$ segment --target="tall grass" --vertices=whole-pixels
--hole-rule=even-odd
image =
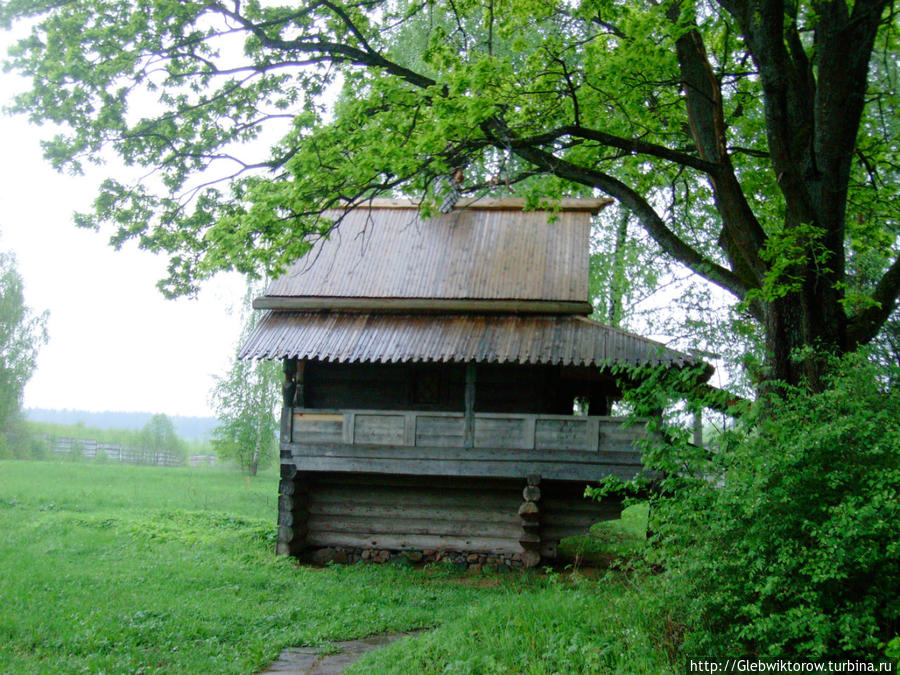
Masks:
[[[271,473],[252,480],[225,470],[10,461],[0,462],[0,673],[136,672],[205,673],[249,673],[259,669],[290,645],[317,645],[374,634],[425,628],[432,629],[361,660],[355,672],[549,673],[554,672],[665,672],[668,667],[663,638],[654,632],[652,617],[641,616],[642,594],[617,577],[592,581],[568,574],[470,573],[439,565],[421,569],[390,565],[307,567],[273,555],[276,476]]]

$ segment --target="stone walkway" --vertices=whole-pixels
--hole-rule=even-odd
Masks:
[[[340,650],[334,653],[321,654],[319,648],[305,647],[288,648],[284,650],[276,661],[270,664],[267,670],[261,671],[261,675],[275,674],[286,675],[337,675],[367,652],[383,647],[399,639],[410,636],[415,633],[399,633],[377,636],[356,640],[335,643],[334,647]]]

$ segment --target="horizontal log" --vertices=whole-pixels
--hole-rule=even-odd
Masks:
[[[302,544],[299,543],[295,544],[288,542],[278,541],[276,544],[276,554],[282,556],[296,556],[300,554],[302,550]]]
[[[523,549],[530,551],[535,551],[540,549],[541,545],[541,538],[539,534],[531,532],[524,532],[519,535],[518,542]]]
[[[520,490],[520,481],[513,479],[476,478],[461,479],[455,475],[431,476],[388,474],[342,473],[310,473],[316,487],[329,486],[335,488],[346,488],[386,486],[402,488],[425,489],[431,490],[438,489],[445,492],[463,491],[468,492],[488,491],[493,492],[507,491],[518,499]]]
[[[308,521],[309,513],[305,510],[294,510],[292,511],[279,511],[278,516],[278,524],[290,527],[299,527]]]
[[[527,485],[523,490],[522,494],[525,501],[530,502],[538,502],[541,498],[541,491],[539,487],[535,485]]]
[[[293,457],[334,457],[360,459],[370,458],[393,459],[412,461],[452,460],[460,462],[479,461],[505,462],[509,463],[524,462],[538,463],[542,462],[587,464],[604,466],[597,452],[584,450],[527,450],[503,448],[492,449],[411,447],[400,445],[379,445],[296,443],[291,445]],[[550,478],[544,472],[523,470],[517,472],[516,477],[522,479],[529,473],[540,473],[546,479]],[[619,462],[612,465],[627,465],[622,456],[616,455]]]
[[[293,526],[281,525],[278,528],[278,540],[289,543],[302,540],[307,535],[308,529],[305,524],[300,523]]]
[[[520,536],[522,530],[516,522],[493,522],[441,519],[401,517],[383,518],[339,516],[312,514],[307,524],[311,536],[317,533],[352,533],[366,536],[380,534],[411,535],[460,536],[482,536],[514,539]]]
[[[349,533],[323,532],[311,532],[308,536],[306,542],[308,546],[344,546],[360,548],[373,548],[393,550],[437,550],[513,554],[521,553],[522,549],[516,540],[507,538],[476,536],[394,535],[390,534],[364,535]]]
[[[437,488],[430,488],[426,486],[410,487],[403,491],[389,488],[365,490],[357,489],[351,486],[341,488],[317,486],[312,493],[310,503],[315,505],[332,504],[378,505],[419,506],[441,506],[447,508],[476,505],[483,510],[504,510],[513,515],[521,501],[520,494],[507,492],[471,491],[458,490],[446,493]]]
[[[306,455],[294,451],[293,460],[300,470],[312,472],[355,472],[436,476],[486,477],[507,478],[520,477],[525,471],[540,471],[547,480],[578,480],[589,483],[607,476],[615,476],[625,479],[631,479],[640,472],[640,468],[633,465],[603,465],[587,461],[572,461],[518,457],[484,457],[402,456],[389,453],[381,454],[369,452],[363,455],[350,456],[334,453],[324,452],[313,454],[306,449]]]
[[[451,504],[435,499],[431,504],[423,500],[420,504],[386,503],[365,503],[313,502],[309,508],[310,517],[328,517],[332,518],[345,517],[380,519],[397,518],[429,519],[462,522],[468,521],[490,523],[503,523],[514,524],[518,522],[515,511],[511,504],[503,504],[504,508],[499,508],[495,505],[488,506],[470,501]]]

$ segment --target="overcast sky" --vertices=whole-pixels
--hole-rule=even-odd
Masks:
[[[0,249],[14,251],[25,286],[26,302],[33,310],[49,310],[49,342],[40,352],[37,371],[25,390],[25,407],[158,412],[185,415],[212,415],[208,400],[214,374],[222,374],[230,364],[239,334],[239,306],[245,286],[237,275],[223,276],[208,283],[197,299],[165,300],[154,285],[164,274],[166,261],[130,246],[116,253],[107,243],[109,234],[80,230],[72,222],[72,212],[88,209],[103,173],[77,178],[57,174],[42,158],[38,139],[50,132],[28,124],[24,118],[0,115]],[[5,106],[11,94],[24,88],[20,78],[0,72],[0,100]],[[5,56],[7,37],[0,32],[0,56]]]

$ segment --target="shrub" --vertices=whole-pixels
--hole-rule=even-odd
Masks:
[[[78,439],[72,439],[71,443],[69,456],[68,458],[72,461],[80,461],[84,459],[84,450],[82,442]]]
[[[668,434],[666,445],[648,449],[647,460],[670,471],[653,506],[654,562],[663,564],[668,580],[681,599],[688,623],[683,650],[689,655],[735,655],[788,656],[814,659],[880,655],[900,630],[900,391],[896,372],[880,371],[857,355],[834,365],[824,394],[793,390],[782,397],[770,397],[744,417],[738,429],[722,435],[712,455],[703,457],[680,436]]]

